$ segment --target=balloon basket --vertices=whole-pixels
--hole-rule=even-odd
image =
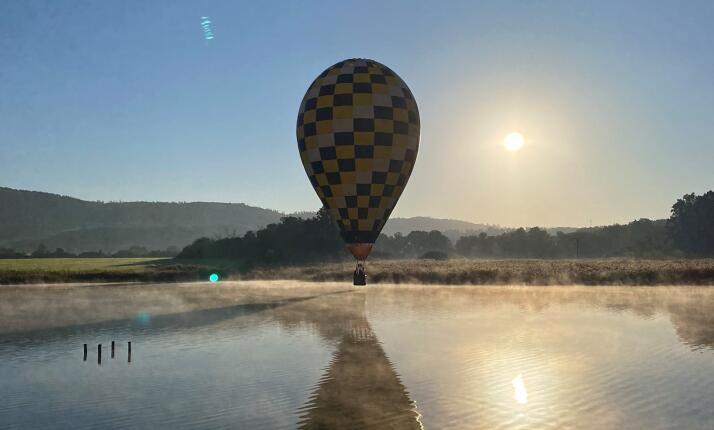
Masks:
[[[366,286],[366,274],[364,264],[365,262],[359,261],[353,275],[353,285],[358,286]]]

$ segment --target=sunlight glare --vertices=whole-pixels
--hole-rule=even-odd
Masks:
[[[523,404],[527,403],[528,399],[527,391],[526,390],[522,376],[520,373],[517,377],[512,380],[512,384],[514,388],[514,398],[519,404]]]

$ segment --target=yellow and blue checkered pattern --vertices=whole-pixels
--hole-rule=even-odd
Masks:
[[[331,66],[313,81],[302,100],[297,122],[297,141],[302,162],[313,187],[340,229],[343,238],[348,244],[363,243],[369,244],[375,241],[402,193],[414,166],[419,146],[420,120],[416,102],[410,90],[401,78],[389,68],[375,61],[366,59],[349,59]]]

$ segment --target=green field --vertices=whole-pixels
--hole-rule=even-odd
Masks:
[[[195,265],[175,264],[172,259],[155,258],[42,258],[40,259],[0,259],[0,284],[45,283],[76,282],[170,281],[187,280],[198,280],[209,268]]]
[[[152,263],[158,263],[167,259],[145,258],[39,258],[35,259],[0,259],[0,272],[4,273],[12,271],[16,272],[32,274],[34,272],[53,272],[72,273],[113,271],[122,272],[139,272],[146,271]]]
[[[630,260],[620,259],[598,260],[476,260],[454,259],[445,261],[421,260],[398,260],[368,261],[367,270],[369,283],[461,284],[520,285],[714,285],[714,259],[682,260]],[[246,270],[237,262],[225,261],[185,261],[155,258],[69,258],[65,259],[16,259],[0,260],[0,284],[83,282],[150,282],[205,281],[211,273],[219,273],[222,279],[288,279],[320,282],[325,281],[351,282],[354,263],[350,262],[262,268]]]

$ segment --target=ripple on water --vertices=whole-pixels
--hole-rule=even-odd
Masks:
[[[687,298],[667,288],[659,298],[653,290],[647,291],[647,303],[638,303],[637,295],[624,289],[597,292],[595,297],[562,289],[541,290],[546,297],[539,297],[539,289],[521,288],[507,293],[491,288],[459,288],[438,291],[439,303],[425,301],[422,292],[382,292],[371,297],[370,315],[375,330],[421,412],[425,426],[433,428],[458,428],[469,422],[467,428],[669,428],[685,421],[692,428],[710,428],[714,423],[714,356],[709,345],[705,354],[697,354],[672,326],[668,308],[672,302],[687,302]],[[527,391],[527,402],[518,403],[512,382],[519,374]],[[695,308],[707,307],[714,309],[714,301],[695,301],[686,305]],[[641,306],[655,311],[642,313]],[[617,305],[608,307],[610,297]],[[700,335],[704,330],[690,330]],[[567,293],[559,297],[557,290]],[[681,411],[688,411],[684,420]]]
[[[710,327],[714,310],[714,291],[685,289],[489,287],[371,288],[354,292],[293,286],[278,291],[273,284],[268,287],[223,286],[204,299],[201,290],[188,286],[175,290],[162,286],[155,297],[147,285],[138,304],[122,290],[103,289],[101,303],[113,303],[117,310],[106,322],[96,314],[85,324],[78,324],[71,303],[63,303],[63,295],[42,302],[60,308],[72,323],[63,325],[60,317],[50,328],[0,334],[0,378],[3,388],[0,422],[15,428],[126,428],[149,427],[194,428],[414,428],[462,428],[485,429],[714,428],[714,332]],[[151,309],[151,317],[139,325],[134,318],[143,309]],[[105,345],[102,366],[96,364],[96,343]],[[132,364],[127,363],[125,341],[132,340]],[[108,344],[117,340],[116,359],[110,359]],[[83,342],[90,345],[87,363],[81,360]],[[99,294],[93,290],[81,290],[76,295]],[[91,309],[92,295],[80,309]]]

